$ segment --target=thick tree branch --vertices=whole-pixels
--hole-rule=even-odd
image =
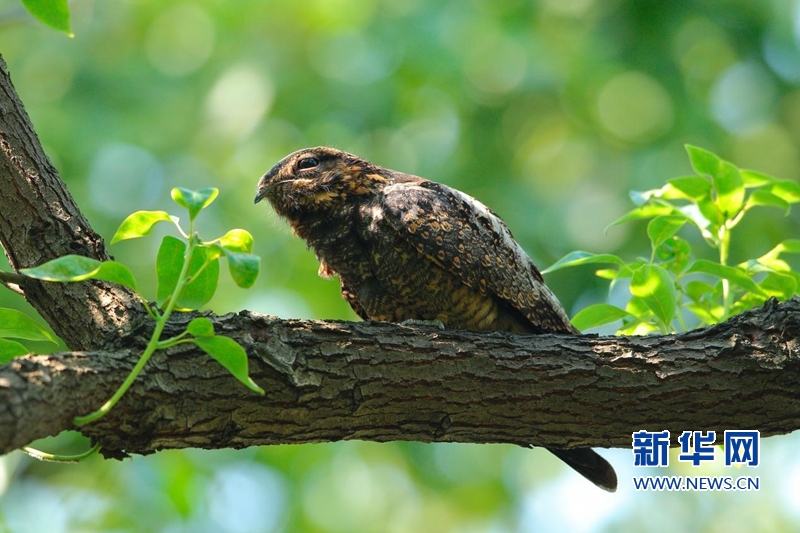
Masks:
[[[11,266],[16,270],[34,266],[67,254],[77,254],[101,260],[110,259],[102,238],[92,230],[44,152],[21,102],[12,85],[5,62],[0,56],[0,241]],[[26,298],[71,349],[100,348],[108,336],[127,329],[132,318],[142,310],[125,288],[104,283],[82,284],[64,284],[42,283],[31,280],[24,285]]]
[[[783,303],[773,302],[721,325],[676,336],[617,338],[559,335],[523,336],[402,327],[389,324],[282,320],[245,312],[215,318],[218,332],[234,337],[248,349],[254,378],[268,393],[265,398],[248,391],[208,357],[190,349],[156,357],[125,398],[106,418],[82,430],[102,444],[107,454],[148,453],[168,447],[235,448],[266,444],[317,442],[343,439],[524,443],[557,447],[590,446],[630,446],[632,431],[669,429],[675,438],[684,430],[759,429],[764,436],[790,432],[800,427],[800,300]],[[0,370],[0,446],[3,453],[37,438],[69,428],[71,417],[97,408],[110,394],[133,364],[135,353],[120,351],[26,357]]]
[[[630,433],[640,429],[670,429],[674,435],[684,429],[758,429],[768,436],[800,428],[800,380],[798,374],[799,301],[782,304],[773,303],[716,327],[677,336],[603,339],[589,336],[520,336],[411,328],[384,324],[279,320],[246,312],[214,318],[217,332],[234,337],[248,350],[254,379],[268,392],[265,398],[248,391],[209,357],[185,345],[154,357],[130,391],[108,416],[81,430],[104,445],[105,454],[150,453],[158,449],[192,447],[213,448],[350,439],[528,443],[552,446],[630,446]],[[96,282],[64,284],[29,281],[24,286],[25,296],[72,349],[88,351],[46,356],[27,356],[0,368],[0,454],[70,427],[73,416],[93,411],[111,395],[135,362],[147,332],[148,318],[141,305],[123,288]],[[14,270],[70,253],[108,259],[102,239],[90,228],[42,150],[0,58],[0,240]],[[178,315],[170,326],[175,334],[190,317]]]

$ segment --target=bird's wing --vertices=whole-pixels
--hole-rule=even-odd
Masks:
[[[498,216],[477,200],[459,191],[435,182],[417,180],[398,182],[384,189],[382,210],[386,221],[422,254],[472,288],[506,302],[530,322],[535,332],[576,332],[556,297],[545,285],[541,274],[528,256],[515,240],[507,226]]]

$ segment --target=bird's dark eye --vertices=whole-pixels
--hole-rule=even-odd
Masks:
[[[319,165],[319,160],[314,157],[308,157],[300,160],[297,165],[297,170],[301,170],[313,168]]]

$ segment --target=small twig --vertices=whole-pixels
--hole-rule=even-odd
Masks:
[[[22,275],[10,272],[0,271],[0,284],[1,284],[10,290],[21,295],[24,295],[23,287],[26,281],[26,277]]]

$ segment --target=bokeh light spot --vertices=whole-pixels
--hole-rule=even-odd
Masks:
[[[525,76],[527,65],[527,58],[525,50],[521,44],[511,36],[490,32],[475,39],[471,43],[464,59],[464,71],[467,78],[476,88],[483,92],[500,94],[506,93],[519,86]]]
[[[272,470],[263,465],[251,462],[235,463],[221,467],[208,487],[209,514],[221,531],[233,533],[264,533],[276,530],[281,522],[282,515],[285,509],[286,491],[283,480]]]
[[[734,138],[732,145],[732,160],[742,167],[756,168],[760,171],[777,176],[796,176],[800,170],[799,156],[797,147],[786,130],[776,124],[771,124],[755,128],[741,135]]]
[[[584,16],[591,8],[594,4],[594,0],[544,0],[543,5],[546,9],[552,12],[563,16],[578,17]]]
[[[22,64],[22,68],[18,71],[20,92],[23,96],[27,104],[39,102],[48,102],[58,100],[69,90],[73,83],[75,67],[71,57],[59,49],[47,49],[37,48],[29,53]],[[46,79],[46,83],[41,82]]]
[[[103,213],[116,217],[124,217],[135,211],[149,208],[161,197],[164,184],[164,172],[162,166],[150,152],[139,147],[125,144],[109,144],[99,150],[90,165],[88,177],[88,185],[92,206]]]
[[[213,49],[215,37],[214,23],[203,8],[195,4],[180,4],[164,11],[153,21],[147,33],[144,44],[147,55],[152,65],[162,73],[169,76],[180,76],[190,73],[203,65],[209,58]]]
[[[650,142],[668,132],[673,122],[673,105],[669,94],[655,79],[641,72],[629,71],[612,78],[603,85],[597,96],[597,108],[599,121],[605,130],[622,140],[630,142]]]
[[[733,133],[743,133],[750,129],[764,124],[770,120],[777,100],[777,90],[774,82],[766,69],[754,63],[741,62],[734,65],[725,71],[718,79],[712,88],[711,99],[711,107],[714,117],[724,128]]]
[[[624,197],[614,191],[605,189],[596,183],[584,183],[580,188],[573,191],[573,196],[568,206],[565,222],[566,232],[576,248],[598,253],[613,250],[623,243],[628,233],[627,227],[606,233],[605,228],[606,224],[618,218],[629,209]]]
[[[210,92],[206,102],[206,110],[215,133],[234,139],[244,137],[254,129],[271,106],[274,98],[274,88],[270,80],[265,76],[263,72],[249,65],[239,64],[231,67],[222,74]]]
[[[385,77],[395,68],[396,61],[391,60],[388,53],[379,43],[369,40],[364,35],[356,33],[343,33],[320,39],[310,50],[309,59],[318,72],[328,78],[354,85],[358,85],[370,83]]]

